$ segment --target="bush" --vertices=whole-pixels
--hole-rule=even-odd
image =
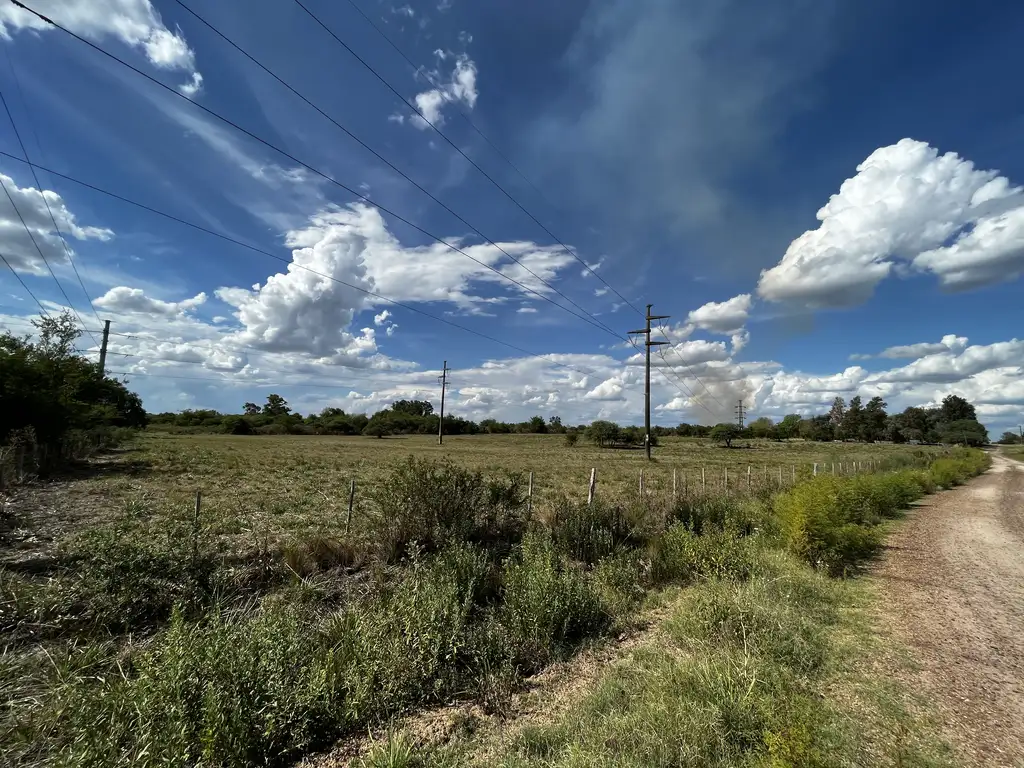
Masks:
[[[247,419],[241,416],[233,415],[224,417],[221,423],[222,430],[225,434],[236,435],[250,435],[254,434],[253,430]]]
[[[503,575],[503,598],[497,617],[507,635],[516,663],[529,670],[538,669],[559,649],[606,625],[609,617],[592,582],[583,571],[564,561],[556,551],[549,536],[540,531],[526,536],[515,556],[506,564]]]
[[[288,434],[288,429],[285,425],[278,423],[270,423],[255,428],[254,432],[259,435],[267,435],[276,436]]]
[[[653,543],[651,549],[651,565],[652,577],[656,584],[672,581],[685,582],[704,577],[743,579],[749,575],[752,565],[752,540],[728,531],[710,531],[697,535],[682,525],[675,525]]]
[[[511,475],[504,481],[484,479],[481,474],[462,469],[449,461],[435,462],[411,459],[394,469],[388,478],[373,489],[371,496],[380,514],[374,526],[382,560],[392,562],[404,557],[414,543],[425,552],[438,551],[453,543],[464,542],[486,543],[501,549],[509,549],[521,538],[527,522],[525,499],[521,476]]]
[[[570,447],[574,447],[578,443],[579,437],[579,433],[576,431],[567,431],[564,436],[564,441],[566,446]]]

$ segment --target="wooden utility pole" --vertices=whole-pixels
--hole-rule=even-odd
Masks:
[[[102,378],[105,372],[105,366],[110,328],[111,320],[105,320],[102,335],[102,339],[99,360],[99,370]]]
[[[651,460],[651,430],[650,417],[651,405],[650,400],[651,386],[651,346],[664,345],[669,342],[651,340],[651,321],[669,318],[671,316],[655,316],[651,314],[651,304],[646,304],[646,322],[645,329],[630,331],[629,334],[643,334],[645,339],[645,451],[647,460]]]
[[[443,364],[443,369],[441,377],[439,379],[441,386],[440,416],[439,420],[438,441],[439,445],[443,444],[443,425],[447,368],[447,361],[445,360]]]

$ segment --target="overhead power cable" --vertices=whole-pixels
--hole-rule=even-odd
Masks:
[[[524,290],[548,302],[617,338],[621,338],[618,334],[585,316],[559,304],[548,297],[455,246],[399,214],[372,200],[366,195],[339,181],[329,174],[309,164],[213,110],[193,100],[124,60],[82,37],[18,0],[10,0],[18,6],[98,52],[122,65],[196,108],[201,110],[338,187],[430,238],[449,249],[471,260]]]
[[[360,56],[300,0],[293,0],[296,4],[398,98],[506,197],[538,226],[564,250],[581,264],[589,272],[597,277],[627,305],[639,314],[644,315],[644,313],[612,286],[561,240],[533,214],[525,207],[443,132],[429,120],[425,116],[415,105],[406,98],[386,79],[373,67]],[[13,0],[16,4],[21,5],[20,0]]]
[[[44,315],[44,316],[49,317],[49,313],[40,301],[24,281],[8,260],[4,254],[0,252],[0,258],[9,269],[28,294],[36,303],[40,308]]]
[[[364,294],[417,314],[437,321],[513,350],[529,357],[546,360],[551,364],[589,376],[595,374],[555,360],[551,360],[551,355],[533,352],[511,343],[409,304],[396,300],[333,276],[316,270],[269,251],[144,204],[49,168],[36,164],[37,168],[53,175],[193,229],[245,248],[294,267],[347,287]],[[24,163],[29,162],[1,150],[0,155]]]
[[[91,297],[78,270],[70,248],[45,195],[44,191],[34,167],[30,164],[30,169],[37,188],[42,197],[50,219],[59,238],[68,261],[88,302],[89,307],[101,326],[103,322],[96,311]],[[42,145],[28,106],[28,102],[21,87],[15,66],[6,46],[5,51],[16,88],[25,110],[25,116],[38,148],[42,155]],[[17,139],[26,160],[32,160],[8,105],[0,90],[0,96]],[[93,336],[94,343],[98,343],[97,339]]]
[[[32,232],[9,190],[7,184],[0,175],[0,183],[12,207],[17,215],[37,252],[53,278],[58,288],[68,303],[68,305],[83,326],[85,325],[84,321],[74,306],[54,272]],[[15,272],[14,268],[5,258],[4,260],[13,273]],[[19,280],[24,287],[25,284],[19,276]]]
[[[677,343],[669,334],[667,329],[663,326],[659,326],[658,330],[662,333],[669,342],[670,349],[675,353],[681,364],[687,371],[707,393],[710,397],[722,407],[725,407],[690,367],[685,361],[682,356],[676,349]]]
[[[324,384],[308,382],[293,383],[275,382],[250,381],[225,377],[198,377],[151,373],[122,371],[110,371],[108,375],[117,376],[140,376],[156,378],[213,382],[222,384],[226,382],[249,386],[266,387],[311,387],[335,389],[347,389],[347,385],[339,384]]]
[[[174,0],[184,9],[215,34],[270,76],[378,159],[488,243],[515,263],[546,287],[588,316],[602,329],[617,337],[621,336],[569,296],[567,296],[541,277],[458,213],[356,135],[350,130],[226,35],[215,26],[181,0]],[[541,298],[562,309],[566,309],[548,297],[538,293]]]

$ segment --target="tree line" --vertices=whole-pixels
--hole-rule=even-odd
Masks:
[[[141,399],[118,380],[103,376],[95,364],[75,352],[75,344],[80,332],[71,316],[67,313],[32,321],[37,330],[35,342],[29,335],[17,336],[8,331],[0,334],[0,450],[0,464],[11,446],[26,450],[34,461],[31,471],[47,471],[65,460],[79,457],[98,447],[110,447],[126,437],[129,430],[144,427],[148,421]]]

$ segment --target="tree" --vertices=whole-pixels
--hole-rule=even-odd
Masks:
[[[770,417],[765,416],[754,420],[747,426],[753,438],[764,438],[768,437],[774,425]]]
[[[538,415],[530,418],[530,419],[527,423],[527,432],[534,434],[543,434],[547,432],[547,425],[543,417]]]
[[[433,414],[434,410],[432,405],[429,401],[411,400],[400,400],[392,403],[390,410],[397,414],[402,414],[415,417],[425,417]]]
[[[723,442],[727,448],[731,448],[732,441],[740,435],[740,429],[736,424],[728,423],[720,423],[713,427],[710,433],[710,438],[716,442]]]
[[[977,421],[975,407],[964,398],[951,394],[944,398],[940,407],[940,421],[947,423],[965,420],[972,421]]]
[[[571,447],[575,446],[577,444],[579,437],[579,433],[574,430],[572,431],[566,431],[564,434],[564,439],[566,446]]]
[[[261,409],[259,405],[255,403],[249,402],[244,403],[244,416],[255,416],[260,415]]]
[[[986,445],[988,441],[988,434],[984,426],[975,420],[969,419],[962,419],[944,424],[940,430],[940,439],[947,443],[957,443],[972,446]]]
[[[567,431],[563,425],[560,416],[552,416],[548,418],[547,431],[553,434],[563,433]]]
[[[876,396],[869,401],[863,412],[862,428],[860,438],[871,443],[883,439],[885,435],[888,416],[885,409],[887,405],[880,396]]]
[[[271,394],[267,396],[267,401],[262,410],[263,415],[274,417],[288,415],[291,410],[286,401],[283,397],[277,394]]]
[[[620,429],[618,425],[612,422],[604,420],[596,420],[585,429],[585,437],[592,442],[603,448],[608,445],[614,444],[619,438]]]
[[[1021,443],[1021,439],[1018,433],[1016,433],[1009,431],[1005,431],[998,441],[999,444],[1010,445]]]
[[[227,415],[221,422],[222,431],[227,434],[236,435],[253,435],[253,430],[250,424],[243,416],[235,415]]]
[[[834,428],[838,429],[842,423],[846,412],[846,405],[843,397],[837,396],[833,401],[828,417],[830,422]]]
[[[787,414],[776,427],[776,431],[777,439],[784,440],[794,438],[798,436],[801,423],[803,420],[799,414]]]
[[[851,399],[837,431],[837,438],[844,440],[850,439],[857,440],[862,439],[862,434],[865,425],[864,418],[864,413],[861,403],[861,397],[858,395]]]

